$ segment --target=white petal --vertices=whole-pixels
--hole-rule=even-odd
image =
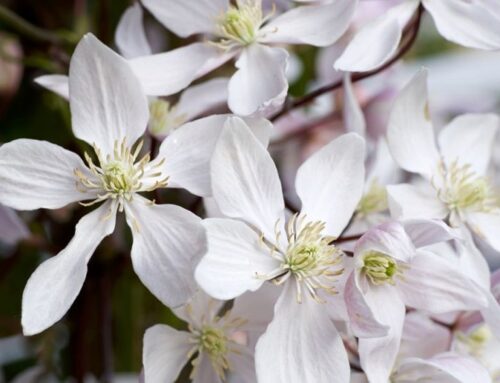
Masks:
[[[214,115],[185,124],[178,128],[163,141],[160,150],[160,155],[166,159],[164,171],[169,177],[169,187],[182,187],[199,196],[208,196],[212,194],[210,178],[210,160],[212,156],[218,139],[223,128],[227,125],[230,130],[234,124],[245,124],[262,144],[267,147],[271,133],[272,125],[269,121],[259,118],[234,118],[229,115]]]
[[[309,298],[303,300],[301,304],[297,303],[295,290],[295,286],[289,281],[276,305],[274,319],[258,342],[256,348],[256,367],[258,382],[263,383],[274,383],[278,382],[297,383],[311,382],[318,383],[349,383],[350,370],[346,352],[341,338],[323,305],[316,302]]]
[[[414,219],[403,222],[404,229],[413,242],[414,246],[418,248],[432,245],[437,243],[451,240],[456,238],[456,234],[453,233],[451,228],[447,226],[444,222],[437,220]]]
[[[392,286],[384,285],[380,286],[374,286],[366,296],[367,301],[378,321],[390,327],[388,336],[376,338],[363,338],[359,339],[359,352],[361,365],[367,376],[370,383],[387,383],[393,368],[399,348],[405,313],[405,307],[400,299],[396,289]]]
[[[217,373],[215,371],[212,365],[210,357],[205,353],[201,353],[198,358],[196,362],[197,363],[197,367],[193,378],[192,383],[224,383]]]
[[[500,341],[500,303],[490,291],[486,292],[486,296],[488,300],[488,307],[482,310],[481,309],[481,314],[485,322],[489,327],[496,338]]]
[[[278,286],[271,283],[265,283],[256,292],[247,292],[235,299],[231,312],[232,317],[238,317],[247,319],[249,321],[241,328],[245,331],[250,331],[259,336],[263,333],[273,318],[274,312],[274,307],[281,293],[282,289]]]
[[[427,70],[420,70],[400,93],[394,104],[390,116],[387,133],[388,144],[392,154],[397,163],[404,169],[411,172],[418,173],[429,179],[433,176],[438,169],[440,158],[436,146],[433,127],[429,115],[427,96]]]
[[[403,219],[423,218],[426,219],[444,219],[448,214],[448,208],[438,199],[435,191],[431,189],[418,188],[409,184],[401,184],[387,186],[388,200],[392,218]]]
[[[36,77],[34,81],[41,86],[57,94],[67,100],[69,100],[69,81],[68,76],[62,75],[43,75],[43,76]]]
[[[144,26],[142,7],[138,1],[125,10],[118,24],[115,34],[115,42],[121,54],[128,59],[152,54],[151,48],[148,42]]]
[[[78,169],[90,177],[90,173],[80,158],[75,154],[61,147],[47,142],[27,139],[19,139],[3,145],[0,148],[0,199],[0,203],[19,210],[32,210],[40,208],[54,209],[62,207],[70,203],[87,199],[94,197],[94,195],[86,192],[82,192],[77,189],[74,170]]]
[[[362,257],[366,252],[375,251],[391,256],[393,258],[403,262],[408,262],[415,256],[415,249],[409,237],[401,223],[394,221],[389,221],[373,228],[363,235],[356,244],[355,251],[355,258]]]
[[[421,312],[417,311],[407,313],[405,320],[401,345],[399,355],[400,359],[408,356],[424,358],[431,357],[437,353],[447,351],[451,343],[451,334],[450,330],[442,325],[437,323]]]
[[[500,16],[495,14],[485,5],[478,1],[473,2],[450,0],[433,1],[431,0],[422,0],[426,9],[432,16],[439,32],[442,36],[451,41],[467,47],[490,50],[494,50],[500,48]],[[498,3],[492,6],[498,10]]]
[[[70,104],[72,119],[72,125],[75,136],[91,144],[95,143],[104,155],[112,153],[115,142],[125,140],[130,147],[141,136],[146,128],[149,117],[149,109],[147,99],[138,80],[134,75],[126,60],[121,57],[104,45],[91,34],[87,34],[82,38],[73,55],[70,65],[69,76]]]
[[[279,267],[279,262],[270,256],[270,252],[262,245],[259,235],[244,223],[229,219],[214,219],[205,219],[203,223],[207,232],[208,246],[208,251],[201,261],[196,269],[195,277],[198,283],[210,296],[224,300],[232,299],[242,294],[246,291],[255,291],[263,284],[265,279],[258,276],[264,276]]]
[[[134,202],[126,206],[127,221],[133,232],[133,244],[131,253],[134,270],[144,284],[161,302],[170,307],[175,307],[184,303],[192,296],[196,289],[196,284],[193,277],[195,267],[206,250],[206,242],[205,233],[200,218],[188,211],[176,205],[151,205],[141,197],[135,196]]]
[[[326,222],[325,232],[332,236],[338,236],[348,223],[362,196],[365,173],[364,169],[365,147],[364,140],[358,135],[354,133],[348,133],[336,139],[311,156],[298,170],[295,184],[297,193],[302,201],[302,211],[312,221],[318,220]]]
[[[352,72],[363,72],[373,70],[387,62],[395,53],[399,45],[404,28],[419,5],[419,0],[403,1],[401,4],[394,7],[363,27],[358,31],[341,56],[335,63],[334,69]]]
[[[143,361],[145,382],[150,383],[159,383],[174,382],[177,378],[188,359],[188,354],[193,345],[190,341],[190,333],[176,330],[166,325],[156,325],[146,330],[143,342]]]
[[[208,44],[199,42],[187,45],[167,52],[136,58],[128,61],[135,74],[139,79],[145,93],[151,96],[167,96],[176,93],[185,88],[195,79],[206,73],[204,69],[208,62],[222,55],[217,48]]]
[[[213,298],[208,295],[202,290],[198,290],[185,305],[172,310],[175,314],[175,315],[196,328],[201,328],[206,322],[214,319],[218,314],[225,302]]]
[[[224,77],[215,78],[189,88],[183,92],[176,107],[175,113],[182,117],[185,121],[189,121],[227,102],[227,91],[229,79]]]
[[[28,228],[26,224],[22,221],[15,211],[7,207],[0,205],[0,242],[9,245],[13,245],[22,240],[29,237],[30,233]]]
[[[344,297],[350,321],[349,322],[350,327],[354,335],[360,338],[366,338],[386,336],[388,334],[389,328],[384,325],[379,323],[365,300],[363,294],[356,281],[355,272],[352,272],[346,283]]]
[[[270,47],[259,44],[252,44],[244,49],[240,57],[235,64],[238,69],[236,73],[230,79],[228,90],[228,104],[230,109],[236,114],[241,115],[264,114],[273,111],[284,102],[288,88],[288,83],[286,77],[286,70],[288,54],[284,49],[280,48]]]
[[[484,240],[497,251],[500,251],[500,236],[498,235],[500,227],[500,213],[468,213],[467,216],[467,224],[475,234]]]
[[[351,79],[351,75],[349,73],[345,73],[343,83],[345,95],[344,116],[344,123],[347,131],[357,133],[364,138],[366,131],[366,122],[361,108],[354,91]]]
[[[228,375],[229,375],[227,379],[228,383],[256,383],[256,376],[254,358],[253,351],[246,348],[240,347],[237,353],[233,352],[228,356],[231,369]]]
[[[485,174],[492,155],[495,140],[495,136],[498,130],[499,122],[498,116],[491,114],[466,114],[456,118],[442,130],[439,136],[439,143],[444,160],[447,164],[451,164],[455,162],[459,165],[470,165],[475,172],[479,174]]]
[[[23,294],[22,309],[22,318],[23,334],[28,335],[33,335],[43,331],[62,318],[76,298],[84,282],[87,272],[87,263],[102,239],[113,232],[115,226],[116,210],[111,203],[107,202],[82,218],[76,226],[74,236],[65,249],[55,256],[42,263],[29,278]]]
[[[395,382],[399,380],[417,382],[423,381],[435,383],[475,383],[482,382],[487,383],[491,382],[491,378],[488,372],[479,362],[472,358],[452,353],[441,353],[429,359],[410,358],[403,360],[395,377]]]
[[[190,1],[168,0],[144,0],[142,3],[164,26],[180,37],[186,37],[193,34],[204,33],[213,33],[215,29],[217,18],[223,15],[228,7],[228,0],[202,0]]]
[[[258,40],[267,43],[305,44],[324,47],[332,44],[340,38],[347,29],[350,23],[357,5],[357,0],[338,0],[331,2],[322,4],[307,6],[301,6],[293,9],[277,17],[269,22],[261,31],[262,35]]]
[[[255,137],[242,121],[236,118],[232,118],[229,124],[225,125],[216,146],[211,162],[211,174],[213,195],[224,216],[244,220],[263,232],[268,240],[274,240],[278,221],[282,228],[284,221],[284,203],[280,181],[277,169],[270,155],[265,148]]]
[[[458,269],[455,264],[437,255],[430,253],[418,251],[416,256],[411,262],[408,269],[403,270],[403,278],[399,279],[397,283],[406,305],[412,307],[436,314],[462,310],[475,310],[487,307],[488,303],[481,290],[472,280],[461,273]]]

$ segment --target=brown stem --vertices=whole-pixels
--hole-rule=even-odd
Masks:
[[[404,41],[396,55],[390,60],[380,67],[371,71],[359,73],[353,73],[351,79],[352,83],[371,77],[381,72],[390,67],[409,51],[413,45],[418,35],[418,32],[420,28],[421,20],[424,8],[420,5],[415,16],[405,29]],[[320,96],[324,94],[342,87],[343,83],[342,79],[330,84],[326,85],[315,90],[301,98],[291,102],[285,103],[283,109],[269,119],[275,121],[291,111],[308,104]]]

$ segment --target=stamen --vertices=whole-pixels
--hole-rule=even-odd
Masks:
[[[150,153],[145,154],[138,162],[137,159],[143,146],[143,141],[140,141],[133,152],[127,145],[127,141],[125,137],[123,140],[114,142],[112,155],[107,155],[105,159],[100,151],[95,144],[93,146],[100,165],[96,165],[88,153],[84,152],[84,157],[87,163],[93,178],[86,176],[80,169],[74,169],[74,174],[77,181],[76,184],[77,189],[83,192],[92,191],[96,192],[97,198],[90,202],[80,204],[86,206],[90,206],[108,199],[112,199],[118,201],[118,211],[124,212],[124,203],[132,200],[135,193],[140,192],[147,192],[167,186],[169,177],[163,175],[159,169],[165,162],[164,158],[155,164],[150,165]],[[146,179],[150,179],[146,184],[142,181]]]
[[[377,179],[374,179],[371,184],[370,188],[367,193],[364,194],[358,205],[356,210],[357,216],[365,217],[371,214],[382,212],[388,209],[387,191],[385,187],[379,183]]]
[[[363,257],[363,263],[362,271],[374,285],[381,285],[387,283],[393,285],[395,284],[395,277],[403,275],[403,270],[406,266],[398,264],[391,256],[375,251],[368,251]]]

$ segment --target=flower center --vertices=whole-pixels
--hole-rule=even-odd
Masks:
[[[239,353],[238,347],[239,345],[232,335],[235,332],[240,338],[242,333],[238,329],[248,321],[238,317],[231,317],[231,312],[227,311],[222,317],[216,316],[210,320],[205,322],[200,328],[196,328],[189,324],[189,329],[192,335],[191,341],[194,345],[188,356],[190,359],[197,351],[198,355],[192,362],[193,368],[191,378],[193,379],[197,372],[197,367],[202,353],[209,357],[213,369],[222,381],[226,381],[226,373],[231,367],[228,357],[232,352]]]
[[[149,105],[150,113],[149,128],[152,134],[157,135],[166,135],[174,130],[181,125],[186,122],[186,118],[182,115],[178,115],[176,112],[176,107],[171,105],[169,102],[162,99],[156,99],[151,101]]]
[[[301,304],[304,286],[313,299],[319,302],[324,302],[318,294],[320,290],[332,295],[337,293],[334,284],[336,278],[343,273],[343,268],[335,268],[341,261],[342,252],[332,244],[333,237],[321,235],[325,227],[325,222],[318,221],[305,223],[305,215],[294,214],[288,223],[286,229],[288,244],[285,250],[280,250],[280,232],[276,236],[275,245],[270,245],[264,242],[271,251],[271,255],[280,261],[280,266],[264,278],[278,285],[282,284],[291,277],[295,279],[297,294],[297,301]]]
[[[369,279],[373,284],[378,285],[385,284],[383,283],[395,284],[394,278],[398,275],[402,275],[402,271],[401,268],[394,259],[387,255],[376,251],[369,251],[363,258],[363,264],[362,271]]]
[[[132,200],[134,194],[138,192],[148,192],[167,185],[168,177],[161,178],[162,174],[159,169],[164,163],[163,159],[155,164],[150,163],[150,156],[148,153],[139,160],[137,160],[143,144],[142,140],[133,151],[128,147],[124,138],[121,143],[115,142],[113,154],[104,157],[99,149],[94,144],[94,149],[97,156],[99,165],[96,165],[90,156],[85,151],[84,155],[91,173],[93,177],[87,177],[80,169],[75,169],[74,173],[77,180],[77,188],[82,191],[97,190],[97,198],[89,203],[80,203],[85,206],[89,206],[107,199],[113,199],[118,201],[119,205],[119,210],[123,212],[123,206],[125,202]]]
[[[357,207],[356,211],[358,215],[364,217],[374,213],[378,213],[384,211],[388,209],[387,195],[386,188],[382,185],[381,185],[376,179],[372,181],[370,188],[367,193],[364,194]]]
[[[273,12],[264,18],[260,0],[237,0],[237,6],[231,5],[224,15],[219,18],[216,28],[216,34],[220,37],[220,41],[215,44],[225,49],[249,45],[256,41],[260,27],[266,22]]]
[[[487,178],[478,175],[473,171],[469,165],[460,166],[455,162],[447,169],[442,169],[443,188],[437,188],[439,197],[448,207],[451,211],[459,211],[465,209],[472,209],[479,212],[491,212],[499,208],[499,202],[494,190]]]

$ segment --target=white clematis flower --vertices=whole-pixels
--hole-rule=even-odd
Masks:
[[[41,264],[29,279],[23,296],[22,321],[24,333],[28,335],[35,334],[49,327],[66,313],[80,291],[86,275],[88,261],[102,239],[114,231],[116,211],[124,211],[134,238],[131,254],[134,269],[142,281],[158,299],[168,306],[177,306],[184,303],[197,288],[192,276],[194,268],[205,249],[205,234],[199,218],[188,211],[175,205],[156,205],[138,194],[167,186],[184,187],[195,192],[207,190],[209,182],[202,166],[211,155],[210,142],[196,126],[217,122],[220,129],[227,117],[217,116],[179,130],[163,143],[158,158],[151,160],[149,154],[139,158],[141,144],[133,145],[145,131],[149,115],[147,100],[138,81],[125,60],[103,45],[93,35],[87,35],[80,42],[71,61],[69,81],[73,131],[77,137],[94,146],[96,158],[86,154],[87,165],[75,154],[48,142],[22,139],[3,145],[0,149],[0,202],[21,211],[42,208],[56,209],[73,202],[86,201],[84,205],[103,204],[82,218],[76,227],[74,237],[63,251]],[[194,149],[185,144],[204,140],[207,147]],[[207,129],[216,137],[217,129]]]
[[[174,382],[185,365],[192,359],[193,369],[191,375],[194,383],[220,383],[225,382],[252,383],[256,382],[254,359],[254,337],[262,333],[272,317],[273,295],[267,290],[262,293],[248,293],[237,299],[230,310],[224,311],[224,301],[212,299],[203,292],[196,293],[187,305],[175,310],[176,315],[187,322],[189,331],[179,331],[165,325],[155,325],[147,330],[144,337],[143,361],[145,383],[155,383]]]
[[[488,0],[400,0],[399,3],[374,20],[368,23],[359,30],[340,57],[336,60],[334,67],[338,70],[353,72],[361,72],[373,70],[385,64],[395,53],[401,41],[404,29],[416,11],[419,6],[423,6],[431,15],[440,34],[446,39],[466,47],[488,50],[495,50],[500,49],[500,3]]]
[[[400,167],[410,172],[420,174],[426,182],[420,187],[407,184],[388,186],[389,202],[392,215],[398,218],[424,218],[447,219],[450,224],[457,227],[466,224],[473,233],[484,239],[496,250],[500,250],[500,238],[497,234],[500,224],[500,206],[496,190],[486,175],[499,122],[498,117],[492,114],[468,114],[457,117],[440,132],[438,139],[439,149],[435,142],[434,131],[429,115],[427,100],[427,72],[423,70],[417,74],[403,90],[394,105],[390,118],[387,134],[388,144],[394,158]]]
[[[228,218],[204,220],[209,242],[209,251],[197,267],[195,277],[202,288],[210,295],[219,299],[231,299],[249,290],[256,291],[267,281],[285,286],[276,304],[274,318],[256,346],[256,366],[258,382],[347,382],[349,378],[349,366],[342,340],[333,323],[326,301],[333,301],[338,287],[337,280],[342,272],[342,252],[330,243],[338,237],[349,221],[361,197],[364,179],[364,140],[356,134],[347,134],[333,141],[307,160],[297,172],[296,188],[303,204],[301,212],[292,216],[286,225],[283,196],[277,170],[269,154],[245,126],[234,126],[231,130],[226,128],[220,136],[212,159],[211,168],[213,196],[221,212]]]
[[[327,46],[333,43],[347,30],[358,0],[338,0],[330,2],[300,6],[275,17],[272,11],[266,15],[260,0],[237,0],[235,5],[230,4],[229,0],[199,0],[195,2],[172,0],[147,0],[142,3],[164,26],[180,37],[186,37],[196,34],[207,34],[213,36],[210,46],[219,49],[219,56],[213,60],[214,68],[235,57],[237,70],[231,79],[228,88],[228,103],[231,110],[238,115],[248,115],[267,112],[282,104],[287,93],[288,85],[286,76],[288,53],[274,44],[307,44],[317,46]],[[139,78],[147,78],[158,84],[159,90],[164,89],[163,83],[170,81],[165,74],[171,72],[170,65],[175,63],[165,63],[161,54],[142,58],[133,62],[133,66],[139,74]]]
[[[474,310],[487,307],[488,301],[474,282],[461,273],[459,269],[452,263],[420,248],[453,238],[444,224],[434,221],[414,220],[402,224],[394,221],[385,223],[367,232],[357,243],[354,252],[354,270],[347,281],[344,295],[352,329],[355,335],[359,337],[359,353],[362,367],[372,383],[386,383],[392,371],[399,348],[405,313],[405,306],[411,307],[433,313],[443,313],[458,310]]]

